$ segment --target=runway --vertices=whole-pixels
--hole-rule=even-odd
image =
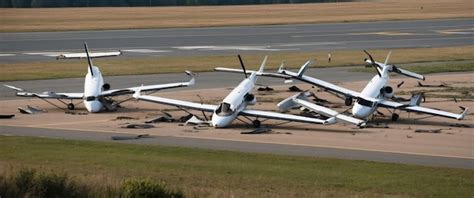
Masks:
[[[219,140],[183,137],[161,136],[153,136],[149,138],[143,138],[131,140],[127,140],[115,141],[110,138],[113,136],[132,137],[134,135],[117,133],[104,133],[100,132],[39,128],[2,126],[1,135],[33,136],[37,137],[60,138],[66,139],[85,140],[139,144],[151,144],[169,146],[175,146],[193,148],[212,149],[244,152],[261,153],[283,155],[290,155],[331,158],[358,160],[364,160],[380,162],[410,164],[417,165],[458,168],[473,169],[474,159],[441,156],[421,155],[406,153],[388,152],[365,150],[335,148],[312,146],[288,145],[283,144],[252,142],[246,141]]]
[[[473,41],[472,37],[474,32],[471,19],[454,19],[450,20],[434,20],[346,23],[255,26],[227,27],[165,29],[93,31],[61,32],[5,33],[0,33],[0,62],[6,63],[11,62],[50,60],[55,56],[62,53],[82,51],[83,44],[86,40],[93,51],[123,50],[125,57],[134,57],[147,56],[151,57],[170,56],[211,55],[264,52],[266,53],[296,51],[326,51],[351,49],[355,50],[366,49],[385,49],[423,47],[438,47],[472,45]]]
[[[0,82],[0,85],[7,84],[13,85],[34,92],[54,91],[55,92],[83,92],[84,86],[84,78],[72,78],[68,79],[38,80],[4,82]],[[164,74],[142,75],[116,76],[104,76],[104,80],[111,85],[113,89],[118,88],[134,87],[142,84],[146,85],[186,81],[190,78],[183,73]],[[242,79],[244,75],[220,72],[202,72],[197,74],[195,86],[187,88],[181,88],[178,90],[195,89],[219,88],[226,87],[232,87],[237,85]],[[307,70],[307,74],[311,76],[319,77],[324,80],[335,83],[338,82],[368,80],[375,74],[360,72],[350,72],[348,67],[338,67],[334,68],[316,68]],[[3,86],[0,86],[0,100],[17,99],[14,91]],[[258,85],[279,85],[283,84],[283,79],[260,77],[258,81]],[[166,92],[171,90],[162,90]],[[343,79],[339,78],[344,75]]]

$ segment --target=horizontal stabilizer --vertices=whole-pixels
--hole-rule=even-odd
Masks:
[[[90,53],[90,58],[98,58],[109,57],[118,56],[122,55],[122,52],[120,51],[116,51],[112,52],[98,52]],[[87,58],[87,54],[85,53],[69,53],[65,54],[61,54],[56,57],[56,59],[80,59]]]

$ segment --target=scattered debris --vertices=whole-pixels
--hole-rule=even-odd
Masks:
[[[10,115],[0,115],[0,119],[9,119],[14,117],[16,115],[12,114]]]
[[[43,113],[47,113],[47,111],[42,109],[35,108],[28,105],[27,106],[26,108],[18,107],[19,112],[23,114],[30,114]]]
[[[193,126],[193,129],[198,130],[208,130],[210,127],[210,125],[204,124],[200,124]]]
[[[406,82],[403,81],[401,82],[398,84],[397,83],[397,88],[399,88]]]
[[[65,114],[78,115],[88,115],[88,113],[86,112],[80,112],[70,111],[66,111]]]
[[[191,117],[189,118],[185,121],[185,125],[201,125],[205,123],[209,123],[206,121],[202,120],[196,116],[191,114],[185,117]]]
[[[313,98],[312,100],[315,102],[322,103],[330,103],[328,100],[320,98],[313,93],[312,92]]]
[[[129,124],[121,128],[127,128],[140,129],[144,129],[153,128],[156,126],[149,124]]]
[[[443,129],[417,129],[416,128],[415,133],[441,133],[441,130]]]
[[[367,128],[389,128],[388,124],[386,123],[369,123],[364,127]]]
[[[119,116],[114,119],[115,120],[137,120],[139,119],[135,117],[125,116]]]
[[[459,123],[456,123],[448,125],[454,127],[467,128],[471,128],[472,126],[465,124]]]
[[[152,137],[148,134],[139,134],[141,135],[125,136],[111,136],[111,139],[114,140],[129,140],[143,138],[148,138]]]
[[[296,86],[292,85],[294,86],[289,87],[289,91],[292,92],[301,92],[302,90]]]
[[[269,133],[273,130],[270,128],[258,128],[252,131],[245,132],[241,132],[241,134],[262,134]]]
[[[183,116],[178,119],[177,121],[180,122],[186,122],[194,117],[199,120],[202,120],[193,114],[189,114],[184,116]]]
[[[266,86],[264,87],[260,87],[256,90],[261,91],[274,91],[274,89],[270,87]]]
[[[164,115],[153,118],[149,120],[145,121],[145,123],[149,123],[166,122],[173,122],[177,121],[168,114],[164,114]]]
[[[421,87],[446,87],[448,86],[444,83],[438,85],[428,84],[422,84],[422,83],[418,81],[418,85],[416,86]]]

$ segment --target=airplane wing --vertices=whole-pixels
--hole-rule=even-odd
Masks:
[[[191,71],[186,71],[186,75],[187,74],[192,77],[190,81],[186,82],[173,83],[163,84],[149,85],[145,86],[133,87],[121,89],[108,90],[101,93],[101,96],[115,96],[120,95],[131,94],[135,93],[135,91],[139,89],[141,91],[156,91],[166,89],[176,88],[181,87],[185,87],[194,85],[195,81],[194,76]]]
[[[68,93],[64,92],[60,93],[54,92],[49,91],[49,92],[36,93],[27,91],[21,88],[20,88],[13,86],[4,84],[5,87],[12,89],[16,91],[16,95],[22,97],[35,97],[47,99],[82,99],[83,97],[83,93]]]
[[[239,115],[250,116],[252,117],[263,118],[282,120],[300,122],[318,124],[322,124],[326,125],[335,123],[335,118],[330,118],[326,120],[323,120],[315,118],[301,116],[288,114],[274,112],[258,110],[257,110],[246,109],[241,111]]]
[[[87,58],[87,54],[85,53],[69,53],[65,54],[61,54],[56,57],[56,59],[78,59]],[[122,54],[122,52],[120,51],[116,51],[114,52],[97,52],[91,53],[89,54],[91,58],[98,58],[107,57],[118,56]]]
[[[319,87],[328,90],[345,96],[349,96],[353,98],[357,98],[360,94],[360,93],[355,91],[344,88],[328,82],[302,74],[301,71],[305,71],[303,68],[297,73],[291,71],[285,70],[278,71],[281,73],[292,77],[299,80]]]
[[[293,101],[310,110],[328,117],[335,117],[336,119],[344,121],[358,126],[363,127],[366,125],[365,121],[349,116],[340,113],[328,108],[315,104],[305,100],[301,99],[295,97],[294,99],[293,97]]]
[[[150,102],[168,105],[192,109],[209,112],[215,112],[213,111],[219,107],[217,105],[213,105],[197,103],[186,101],[173,99],[147,95],[140,95],[140,94],[139,90],[132,96],[135,98],[139,100],[149,101]]]
[[[462,120],[465,116],[467,114],[468,108],[462,108],[464,109],[462,113],[460,114],[453,113],[435,109],[424,107],[414,105],[414,106],[399,103],[391,101],[383,100],[378,102],[378,106],[384,107],[402,110],[406,111],[411,112],[423,113],[431,115],[445,117],[460,120]]]
[[[250,74],[254,72],[259,76],[265,76],[270,77],[283,78],[288,79],[292,77],[283,74],[267,72],[263,72],[252,70],[246,70],[246,73],[249,74]],[[237,73],[242,73],[244,72],[243,69],[226,68],[222,67],[217,67],[213,70],[216,71],[222,72]]]

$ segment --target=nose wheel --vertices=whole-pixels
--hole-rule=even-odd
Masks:
[[[252,123],[253,127],[258,128],[261,126],[261,121],[259,120],[256,120],[252,121]]]
[[[399,118],[399,114],[395,113],[393,113],[391,119],[393,121],[397,121]]]
[[[75,109],[75,105],[73,103],[69,103],[67,106],[68,110],[74,110]]]

